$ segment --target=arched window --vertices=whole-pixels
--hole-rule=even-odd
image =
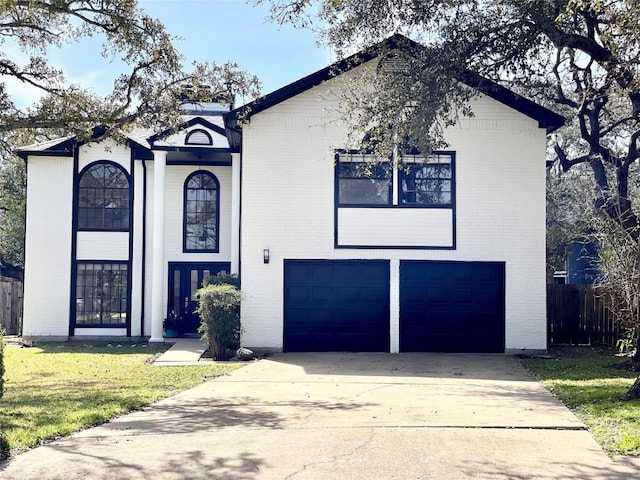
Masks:
[[[80,173],[78,201],[78,230],[128,231],[130,226],[130,183],[128,174],[118,165],[112,162],[102,161],[91,164]]]
[[[217,252],[219,247],[218,243],[219,233],[219,183],[214,175],[205,171],[196,171],[185,180],[184,197],[184,251]]]
[[[210,134],[206,131],[202,129],[195,129],[188,133],[185,139],[185,145],[214,145]]]

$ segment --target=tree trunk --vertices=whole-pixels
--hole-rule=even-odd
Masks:
[[[623,400],[636,400],[640,399],[640,376],[638,376],[635,381],[634,383],[627,393],[624,395]]]

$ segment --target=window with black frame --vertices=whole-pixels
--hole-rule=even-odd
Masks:
[[[219,200],[219,184],[215,176],[208,172],[200,171],[192,174],[185,180],[184,217],[184,251],[213,252],[218,251],[218,232],[219,214],[218,210]]]
[[[451,206],[453,202],[453,155],[449,153],[435,153],[425,158],[418,155],[403,155],[401,159],[401,167],[399,173],[400,180],[399,203],[403,205],[432,206]]]
[[[390,205],[392,201],[392,176],[389,162],[381,162],[373,160],[371,156],[358,154],[336,155],[337,167],[338,199],[338,205],[359,205],[363,206],[374,205]]]
[[[76,270],[76,306],[75,323],[79,326],[106,326],[125,325],[127,321],[128,277],[128,264],[111,262],[107,263],[101,262],[78,262]]]
[[[78,201],[78,230],[115,231],[128,231],[130,220],[130,186],[129,179],[125,171],[119,166],[111,162],[102,161],[91,165],[82,172],[79,180]]]

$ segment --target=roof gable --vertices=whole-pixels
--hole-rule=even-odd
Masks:
[[[241,114],[250,117],[316,86],[330,79],[338,76],[377,57],[383,52],[391,50],[400,50],[409,54],[425,50],[424,46],[400,34],[396,34],[371,47],[315,72],[275,91],[234,110],[225,116],[227,128],[237,132],[237,120]],[[549,134],[562,126],[565,121],[564,117],[500,85],[469,70],[465,70],[459,80],[465,84],[537,121],[540,128],[545,128]]]
[[[167,129],[148,138],[147,141],[151,148],[157,149],[186,147],[196,149],[200,148],[211,149],[228,149],[229,145],[221,116],[216,117],[220,124],[218,125],[212,121],[196,116],[188,120],[182,124],[176,129]]]

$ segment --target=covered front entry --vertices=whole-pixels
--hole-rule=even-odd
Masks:
[[[389,352],[389,262],[374,260],[284,260],[284,351],[350,351]]]
[[[196,333],[200,322],[199,316],[195,312],[197,306],[197,302],[195,292],[202,287],[202,283],[205,278],[209,276],[213,276],[222,271],[230,272],[230,262],[191,262],[187,263],[183,262],[169,262],[169,286],[168,313],[174,311],[181,317],[182,323],[182,333]]]
[[[505,264],[500,262],[413,261],[400,261],[400,352],[505,352]]]

